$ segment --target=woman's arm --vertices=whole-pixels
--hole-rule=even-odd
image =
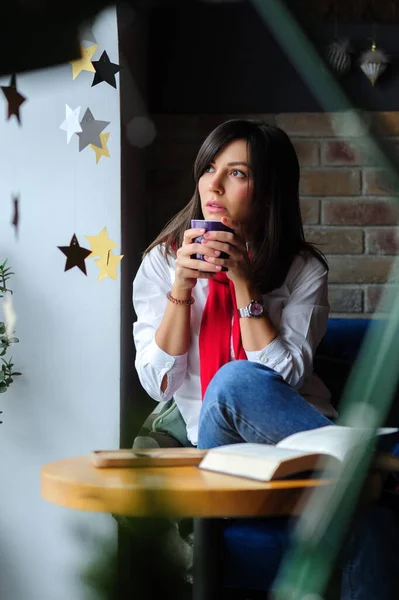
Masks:
[[[166,261],[159,248],[155,248],[144,260],[135,279],[133,296],[134,306],[138,319],[134,329],[134,336],[137,353],[136,366],[142,385],[153,398],[160,400],[168,400],[183,382],[187,368],[187,354],[190,344],[191,333],[190,328],[190,317],[192,300],[192,291],[198,278],[211,278],[221,268],[190,257],[199,252],[215,256],[221,254],[211,249],[205,249],[199,244],[193,244],[191,240],[205,232],[200,229],[192,229],[185,232],[183,244],[177,252],[173,285],[166,265]]]
[[[270,344],[277,336],[277,331],[266,312],[264,312],[263,316],[258,318],[252,317],[244,317],[240,318],[240,328],[243,348],[247,353],[253,351],[260,351]],[[251,284],[243,282],[235,284],[235,291],[237,307],[242,309],[246,306],[253,300],[262,303],[262,297],[258,290]]]
[[[171,288],[172,282],[171,272],[159,247],[156,247],[146,256],[140,266],[133,283],[133,305],[137,319],[133,325],[133,335],[136,351],[135,365],[139,379],[143,387],[152,398],[158,401],[166,401],[170,399],[183,382],[187,368],[187,352],[170,353],[159,347],[155,339],[156,332],[161,323],[168,305],[167,294]],[[167,387],[161,390],[161,384],[165,377],[168,383]]]
[[[287,298],[281,313],[278,334],[272,342],[259,351],[247,351],[247,356],[249,360],[261,363],[279,372],[288,383],[298,389],[302,386],[303,380],[313,372],[313,359],[315,351],[326,331],[329,313],[328,290],[328,273],[326,269],[318,259],[312,256],[307,257],[297,256],[294,260],[287,278],[286,283],[291,293]],[[258,319],[247,319],[254,321]]]

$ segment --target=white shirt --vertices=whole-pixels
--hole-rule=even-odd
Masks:
[[[209,280],[199,278],[192,292],[195,302],[191,307],[191,342],[188,352],[179,356],[171,356],[158,347],[155,341],[155,333],[162,320],[168,300],[166,295],[173,285],[175,274],[175,261],[171,257],[168,264],[161,251],[161,246],[157,246],[144,257],[133,283],[133,303],[137,319],[133,326],[133,334],[136,350],[135,364],[141,385],[155,401],[167,401],[173,397],[186,423],[188,439],[196,446],[197,442],[199,417],[202,404],[199,367],[199,334],[202,316],[209,290]],[[248,360],[261,363],[280,373],[287,382],[320,411],[327,416],[335,416],[336,412],[330,402],[330,393],[323,383],[313,372],[313,355],[326,330],[329,312],[327,281],[328,275],[326,267],[312,255],[306,259],[300,254],[294,260],[282,286],[263,296],[263,302],[269,317],[278,332],[278,336],[262,350],[246,352]],[[162,393],[161,383],[166,373],[168,381],[167,387]]]

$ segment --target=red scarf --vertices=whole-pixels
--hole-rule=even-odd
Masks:
[[[209,293],[203,313],[200,330],[199,339],[200,374],[202,398],[204,397],[207,386],[220,367],[230,361],[231,334],[233,338],[234,359],[248,359],[242,346],[238,312],[235,295],[234,284],[229,280],[224,272],[220,272],[214,278],[209,280]]]

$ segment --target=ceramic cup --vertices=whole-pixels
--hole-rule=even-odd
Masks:
[[[217,220],[191,219],[191,228],[202,228],[208,231],[222,231],[233,232],[233,230]],[[204,255],[200,254],[195,254],[191,257],[200,260],[205,260]],[[198,243],[202,243],[203,235],[193,238],[193,242]],[[229,255],[223,252],[220,254],[220,258],[229,258]],[[224,266],[223,271],[227,270]]]

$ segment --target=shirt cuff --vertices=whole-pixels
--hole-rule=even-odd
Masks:
[[[163,376],[172,369],[176,373],[186,370],[188,352],[182,355],[174,356],[168,354],[159,347],[154,340],[152,343],[148,353],[148,360],[155,369],[157,371],[161,372]]]
[[[263,349],[259,351],[246,351],[247,359],[253,362],[257,362],[265,365],[272,369],[273,369],[286,357],[287,353],[287,349],[279,336],[278,336]]]

